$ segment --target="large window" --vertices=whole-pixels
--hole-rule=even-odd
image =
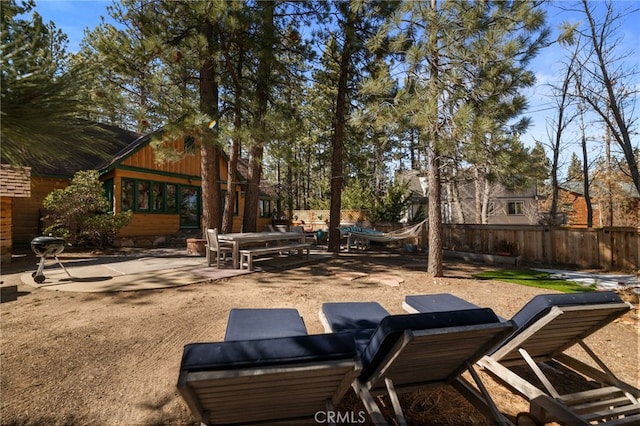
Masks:
[[[132,210],[136,212],[171,213],[178,213],[180,185],[173,183],[168,183],[145,180],[123,178],[121,192],[121,211]],[[199,187],[185,186],[183,188],[196,188],[199,197]],[[199,209],[199,204],[195,205]],[[195,212],[199,214],[199,210]]]
[[[507,205],[507,214],[510,215],[524,215],[524,202],[522,201],[509,201]]]

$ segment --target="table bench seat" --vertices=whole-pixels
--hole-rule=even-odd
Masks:
[[[309,243],[294,243],[290,244],[267,247],[251,248],[240,250],[240,269],[242,269],[246,266],[249,271],[253,270],[253,258],[257,256],[285,252],[289,252],[295,250],[299,253],[306,251],[307,258],[309,255],[311,244]]]

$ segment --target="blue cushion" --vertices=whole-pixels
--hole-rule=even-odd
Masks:
[[[347,331],[353,334],[358,352],[362,352],[368,343],[371,336],[382,320],[390,313],[377,302],[335,302],[322,304],[322,312],[329,323],[333,332]]]
[[[621,303],[623,302],[615,292],[590,292],[586,293],[554,294],[539,295],[534,297],[518,312],[513,316],[511,320],[515,327],[515,330],[501,345],[511,340],[517,335],[523,331],[549,312],[553,306],[565,307],[568,306],[584,306],[596,304]]]
[[[501,321],[490,308],[478,308],[477,309],[457,310],[446,312],[438,312],[400,315],[394,315],[384,318],[371,337],[369,343],[360,353],[363,369],[359,379],[365,382],[379,368],[381,363],[393,348],[406,329],[415,331],[484,324],[498,323]]]
[[[231,309],[229,316],[224,341],[260,339],[306,335],[307,331],[304,323],[299,313],[296,309]]]
[[[351,358],[355,357],[356,352],[353,337],[347,333],[309,335],[266,339],[209,343],[196,343],[185,345],[181,365],[181,375],[188,372],[237,369],[244,368],[255,368],[288,364],[307,363]]]
[[[375,302],[336,302],[334,303],[324,303],[322,306],[322,312],[331,326],[332,331],[336,332],[340,331],[349,330],[375,329],[383,318],[389,315],[389,312],[379,304]]]
[[[434,312],[454,311],[457,310],[474,309],[479,308],[478,306],[465,300],[450,294],[430,294],[426,295],[414,295],[405,297],[405,302],[416,310],[421,313]]]

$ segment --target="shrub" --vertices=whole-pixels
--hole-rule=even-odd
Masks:
[[[97,170],[77,172],[67,188],[55,190],[48,195],[43,202],[43,207],[50,212],[50,220],[52,224],[45,229],[45,233],[63,237],[75,242],[84,240],[92,244],[102,247],[111,244],[118,231],[127,224],[131,217],[131,212],[113,213],[108,211],[110,203],[106,196]]]

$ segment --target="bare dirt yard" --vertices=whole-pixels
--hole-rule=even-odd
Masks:
[[[454,263],[446,263],[446,278],[429,279],[425,272],[425,255],[371,252],[346,255],[276,272],[259,272],[227,279],[161,290],[111,293],[76,293],[37,289],[20,282],[20,273],[28,269],[17,264],[4,269],[2,279],[5,284],[18,284],[18,299],[0,304],[1,343],[0,350],[1,386],[1,425],[70,425],[74,424],[119,425],[194,424],[195,420],[176,390],[176,386],[183,345],[193,342],[219,341],[223,339],[229,310],[233,308],[289,307],[299,309],[310,333],[323,333],[317,313],[324,301],[377,301],[392,313],[403,313],[401,303],[406,294],[450,293],[483,307],[490,307],[499,315],[509,318],[534,296],[550,291],[505,283],[472,279],[472,274],[495,266]],[[452,390],[424,390],[401,395],[401,401],[410,424],[483,424],[484,418]],[[620,378],[638,386],[638,324],[635,312],[600,331],[587,341]],[[526,403],[481,372],[483,378],[500,409],[511,418],[528,407]],[[340,409],[360,411],[364,409],[353,393],[348,393]],[[388,406],[388,400],[382,397],[381,402]]]

